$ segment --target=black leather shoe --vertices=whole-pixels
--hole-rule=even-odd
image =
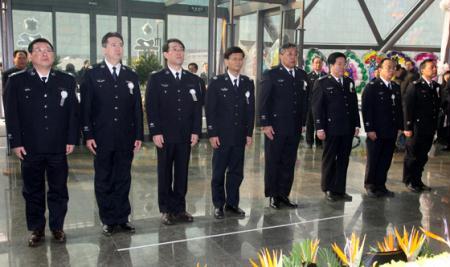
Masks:
[[[185,211],[180,213],[179,212],[176,216],[176,219],[181,222],[193,222],[193,220],[194,220],[192,215]]]
[[[172,215],[169,213],[162,213],[161,219],[161,223],[165,225],[173,225],[174,223]]]
[[[119,225],[122,230],[126,232],[134,233],[135,231],[135,227],[129,222],[125,223]]]
[[[297,208],[298,206],[298,204],[294,202],[293,202],[287,197],[278,197],[279,201],[285,205],[290,208]]]
[[[334,193],[330,191],[326,191],[325,196],[326,194],[326,199],[331,202],[334,202],[340,200],[340,199],[339,195]]]
[[[422,191],[431,191],[431,187],[428,186],[424,184],[423,183],[420,187]]]
[[[223,208],[215,208],[214,213],[214,217],[217,219],[223,219],[224,217],[224,213]]]
[[[115,227],[115,225],[103,225],[103,226],[102,230],[104,235],[107,236],[111,236],[113,234]]]
[[[340,196],[343,200],[347,202],[351,202],[352,200],[352,196],[346,193],[341,194]]]
[[[413,184],[410,184],[406,185],[407,189],[411,191],[412,192],[417,193],[421,193],[422,191],[422,187],[416,186],[411,185]]]
[[[36,246],[40,243],[45,240],[45,231],[43,230],[36,230],[32,232],[30,237],[28,241],[28,245],[31,247],[35,247]]]
[[[372,189],[366,189],[367,196],[370,198],[379,198],[380,196],[380,192]]]
[[[52,231],[53,237],[56,242],[64,243],[66,240],[66,236],[64,231],[62,230],[54,230],[56,231]]]
[[[381,190],[380,191],[381,197],[385,197],[392,198],[395,196],[395,193],[385,188]]]
[[[274,197],[270,197],[270,207],[274,209],[279,209],[281,208],[280,204],[280,200],[279,202],[278,198]]]
[[[244,211],[238,207],[237,206],[233,206],[226,204],[225,206],[225,210],[226,212],[230,212],[236,215],[241,216],[245,216],[245,211]]]

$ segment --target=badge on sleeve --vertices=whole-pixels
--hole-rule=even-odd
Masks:
[[[61,98],[60,105],[61,107],[64,106],[65,99],[68,97],[68,94],[66,90],[62,90],[64,91],[61,91]]]
[[[194,102],[197,102],[196,92],[195,89],[190,89],[189,92],[192,96]]]
[[[129,92],[132,96],[133,94],[134,85],[131,81],[127,81],[127,85],[129,89]]]

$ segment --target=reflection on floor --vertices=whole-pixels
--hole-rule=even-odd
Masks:
[[[65,227],[68,238],[66,245],[54,244],[49,237],[41,247],[29,248],[26,241],[29,234],[26,229],[19,163],[14,157],[7,157],[4,141],[0,150],[1,177],[0,182],[0,266],[193,266],[197,263],[210,266],[249,266],[248,258],[255,258],[258,250],[263,247],[289,251],[293,243],[306,238],[320,238],[322,246],[328,246],[331,241],[343,242],[344,236],[354,232],[367,234],[366,244],[371,244],[395,226],[414,225],[433,229],[441,233],[441,218],[449,215],[450,158],[448,152],[439,154],[430,160],[424,173],[424,182],[433,188],[432,192],[419,195],[408,192],[401,182],[403,153],[396,153],[389,175],[388,187],[397,193],[394,199],[367,199],[364,194],[363,184],[366,154],[363,144],[352,152],[347,183],[348,192],[353,196],[353,203],[326,203],[320,188],[320,176],[321,150],[300,148],[291,198],[301,204],[297,210],[271,210],[263,193],[263,171],[264,167],[263,140],[260,134],[256,134],[254,145],[246,151],[245,178],[241,188],[241,206],[248,214],[242,219],[229,217],[220,221],[214,219],[210,193],[211,149],[204,140],[192,152],[188,193],[187,197],[188,209],[195,217],[195,223],[164,226],[159,223],[160,216],[157,204],[156,152],[153,144],[147,143],[142,151],[135,156],[133,167],[133,180],[130,196],[133,211],[131,219],[137,228],[134,235],[119,233],[109,237],[102,236],[93,188],[93,177],[92,158],[85,149],[80,148],[70,158],[69,194],[70,198]],[[440,251],[445,248],[435,244]]]

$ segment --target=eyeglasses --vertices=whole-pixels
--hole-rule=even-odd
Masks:
[[[51,49],[47,49],[35,48],[37,49],[33,49],[33,52],[39,53],[40,54],[47,53],[51,53],[55,52]]]

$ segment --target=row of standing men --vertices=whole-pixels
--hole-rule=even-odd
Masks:
[[[143,118],[138,78],[135,72],[121,63],[123,52],[123,38],[119,33],[109,32],[102,39],[104,61],[91,67],[86,73],[81,88],[81,106],[75,95],[76,84],[72,76],[53,69],[54,49],[48,40],[40,38],[31,42],[28,49],[33,67],[11,75],[7,83],[6,116],[8,139],[15,154],[20,158],[28,229],[32,232],[28,242],[31,247],[41,243],[45,236],[45,197],[49,207],[49,226],[55,240],[64,242],[66,238],[63,228],[68,202],[67,178],[68,172],[67,155],[71,153],[77,140],[80,120],[87,147],[94,155],[95,193],[104,235],[110,235],[119,230],[132,232],[136,230],[129,220],[131,206],[128,197],[131,181],[131,166],[134,154],[141,148],[143,137]],[[243,176],[245,146],[251,146],[255,113],[254,82],[240,72],[246,54],[238,47],[230,47],[224,55],[227,72],[212,79],[207,89],[200,78],[182,69],[185,46],[179,39],[169,39],[163,47],[167,68],[150,75],[147,85],[145,102],[150,134],[157,149],[158,201],[162,224],[169,225],[179,222],[193,222],[193,217],[186,210],[187,179],[191,147],[197,144],[201,131],[202,105],[204,101],[209,141],[214,149],[212,163],[212,194],[215,218],[222,219],[227,214],[244,216],[245,212],[239,207],[239,189]],[[324,75],[312,84],[304,71],[296,67],[297,50],[294,44],[284,44],[280,50],[280,65],[264,73],[261,83],[259,119],[265,136],[265,196],[270,198],[270,206],[276,210],[284,206],[296,208],[297,204],[289,199],[300,137],[305,125],[308,108],[308,97],[312,88],[312,110],[318,137],[324,141],[322,168],[322,189],[329,201],[352,200],[345,190],[346,174],[353,136],[359,132],[359,115],[354,82],[343,74],[346,57],[340,53],[334,53],[329,56],[330,75]],[[367,93],[374,87],[376,97],[363,97],[363,112],[366,129],[378,134],[371,147],[368,142],[370,168],[366,174],[366,184],[374,187],[369,189],[377,196],[390,195],[383,182],[389,166],[380,171],[383,159],[385,166],[389,155],[383,148],[389,145],[378,141],[384,138],[378,127],[393,127],[390,132],[402,129],[401,124],[378,122],[379,112],[365,113],[365,99],[370,101],[378,99],[386,110],[399,109],[401,102],[394,88],[382,93],[377,80],[366,88]],[[406,107],[407,129],[421,136],[419,119],[429,118],[418,112],[424,99],[413,96],[415,103]],[[418,191],[426,187],[415,182],[421,179],[414,174],[404,182]],[[414,161],[421,157],[414,156],[405,167],[420,171]],[[411,141],[411,154],[417,153],[420,140]],[[421,94],[420,83],[415,83],[409,90],[415,94]],[[48,182],[49,191],[45,194],[45,175]],[[415,110],[411,118],[408,110]],[[376,109],[381,107],[376,104],[372,107]]]

